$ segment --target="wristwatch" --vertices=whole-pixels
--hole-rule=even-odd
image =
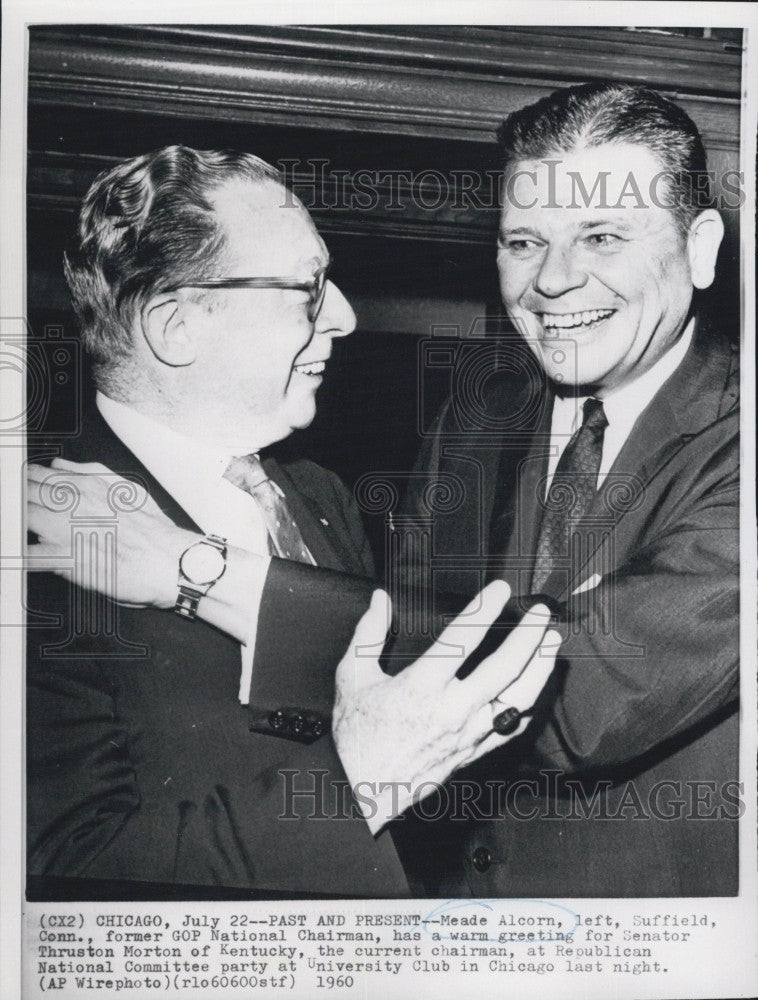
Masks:
[[[189,546],[179,558],[178,594],[174,610],[178,614],[190,620],[196,620],[199,600],[207,594],[210,589],[224,573],[226,568],[227,542],[225,538],[209,534],[203,539]]]

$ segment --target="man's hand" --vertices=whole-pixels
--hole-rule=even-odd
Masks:
[[[38,536],[39,542],[27,547],[28,567],[34,570],[47,570],[69,577],[82,588],[98,591],[121,603],[143,606],[172,607],[176,598],[178,558],[185,548],[202,536],[178,527],[164,514],[142,486],[114,473],[99,463],[79,464],[56,458],[49,468],[33,464],[28,465],[28,529]]]
[[[543,604],[531,609],[497,649],[461,681],[454,674],[477,647],[511,595],[507,583],[494,580],[454,620],[426,653],[395,677],[385,675],[379,665],[379,654],[386,636],[388,595],[375,590],[369,610],[358,623],[350,647],[337,668],[333,736],[346,773],[362,805],[369,826],[373,833],[459,769],[521,734],[530,720],[522,719],[512,735],[493,733],[493,716],[508,706],[523,712],[531,708],[551,673],[562,637],[556,631],[546,631],[550,613]]]

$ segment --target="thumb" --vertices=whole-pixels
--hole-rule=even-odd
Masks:
[[[336,681],[338,688],[347,684],[356,691],[376,683],[387,678],[379,664],[379,658],[384,644],[391,615],[391,602],[388,594],[382,590],[378,589],[373,592],[370,606],[359,621],[346,651],[337,669]]]

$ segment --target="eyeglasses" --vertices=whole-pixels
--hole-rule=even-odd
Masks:
[[[317,270],[310,281],[302,281],[294,278],[274,277],[243,277],[207,279],[200,281],[186,282],[164,289],[164,292],[172,292],[184,287],[191,288],[266,288],[299,290],[308,292],[307,316],[310,322],[315,322],[320,312],[324,301],[329,271],[331,264],[327,264]]]

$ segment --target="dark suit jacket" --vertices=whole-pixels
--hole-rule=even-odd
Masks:
[[[544,586],[549,595],[565,602],[567,619],[559,666],[529,733],[460,776],[486,790],[477,806],[432,834],[448,871],[426,870],[432,892],[493,897],[727,895],[737,892],[738,738],[738,377],[735,351],[711,330],[699,329],[683,362],[639,418],[578,534],[564,565]],[[458,398],[445,408],[421,456],[417,471],[458,482],[461,503],[434,514],[431,562],[435,587],[471,597],[488,577],[503,575],[517,593],[528,592],[540,518],[539,485],[546,471],[553,394],[539,372],[527,379],[505,375],[490,393],[484,411]],[[409,495],[410,514],[430,518],[423,489]],[[596,573],[603,579],[598,586],[572,598],[572,592]],[[499,801],[492,805],[490,779],[498,783]],[[600,788],[603,799],[593,808],[590,795]],[[471,816],[503,816],[471,822]],[[413,835],[424,838],[424,824]]]
[[[27,782],[28,874],[33,877],[77,876],[71,895],[85,897],[94,880],[152,883],[153,899],[191,886],[249,890],[252,896],[275,892],[392,897],[409,892],[389,836],[374,839],[361,818],[308,818],[310,812],[345,817],[352,800],[341,806],[345,777],[329,734],[308,745],[249,730],[249,712],[236,700],[240,668],[240,644],[199,620],[191,624],[168,611],[124,608],[93,597],[51,574],[31,573],[28,590],[27,723],[28,727]],[[269,459],[267,472],[282,487],[307,543],[327,578],[342,571],[370,577],[372,569],[368,547],[351,498],[336,476],[306,461],[283,468]],[[305,589],[296,614],[287,613],[288,582],[298,569],[283,574],[280,560],[273,560],[264,594],[263,615],[253,674],[265,677],[269,695],[298,706],[300,686],[308,689],[313,660],[306,647],[312,633]],[[86,418],[81,434],[64,448],[64,456],[75,461],[97,461],[130,478],[138,477],[162,508],[178,525],[196,527],[94,412]],[[289,769],[296,788],[321,788],[321,773],[336,783],[332,797],[322,802],[306,795],[287,804],[281,769]],[[339,631],[332,621],[321,626],[327,639],[346,647],[352,622]],[[297,818],[279,819],[280,814],[293,811]]]

